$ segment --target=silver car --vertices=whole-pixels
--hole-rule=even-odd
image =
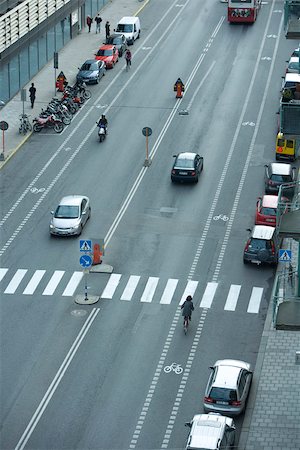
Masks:
[[[91,210],[89,198],[85,196],[75,195],[71,195],[62,198],[57,207],[55,211],[51,211],[52,217],[50,224],[49,230],[51,235],[80,235],[84,226],[89,218],[91,214]]]
[[[218,360],[211,368],[212,371],[206,388],[204,400],[204,410],[207,412],[217,412],[232,415],[238,415],[242,413],[245,407],[247,398],[249,393],[252,379],[252,372],[250,363],[238,360],[226,359],[224,360]]]
[[[191,428],[187,441],[186,450],[198,449],[205,450],[217,450],[219,449],[228,450],[234,446],[235,436],[235,425],[233,419],[228,417],[223,416],[217,413],[211,413],[209,414],[198,414],[194,416],[191,422],[187,422],[185,425]]]

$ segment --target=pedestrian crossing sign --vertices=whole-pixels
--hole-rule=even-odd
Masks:
[[[284,249],[280,249],[279,252],[279,261],[282,262],[290,262],[291,260],[292,254],[291,250]]]
[[[90,240],[80,240],[80,251],[83,252],[91,252],[92,250],[92,241]]]

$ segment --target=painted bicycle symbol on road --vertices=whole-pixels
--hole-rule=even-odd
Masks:
[[[181,374],[183,371],[183,369],[180,364],[174,362],[169,366],[165,366],[164,368],[164,372],[167,373],[171,373],[169,372],[173,371],[177,374]]]
[[[30,189],[30,192],[33,193],[40,193],[45,191],[45,188],[41,188],[39,189],[35,187],[34,187]]]
[[[216,220],[221,220],[225,222],[229,220],[229,217],[225,215],[221,214],[215,216],[214,215],[213,220],[218,221]]]

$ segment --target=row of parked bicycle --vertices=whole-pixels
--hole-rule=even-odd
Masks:
[[[30,123],[28,115],[24,113],[20,115],[20,121],[19,132],[24,134],[28,131],[40,132],[43,128],[52,128],[55,132],[60,133],[62,132],[65,126],[70,124],[73,117],[85,101],[91,97],[91,92],[86,88],[85,83],[77,81],[74,86],[66,86],[63,92],[62,98],[60,99],[54,97],[49,103],[46,109],[42,109],[40,115],[33,120],[33,125]]]

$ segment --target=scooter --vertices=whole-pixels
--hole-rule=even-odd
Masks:
[[[99,141],[102,142],[105,140],[106,136],[106,131],[105,126],[100,124],[96,123],[98,127],[98,131]]]

